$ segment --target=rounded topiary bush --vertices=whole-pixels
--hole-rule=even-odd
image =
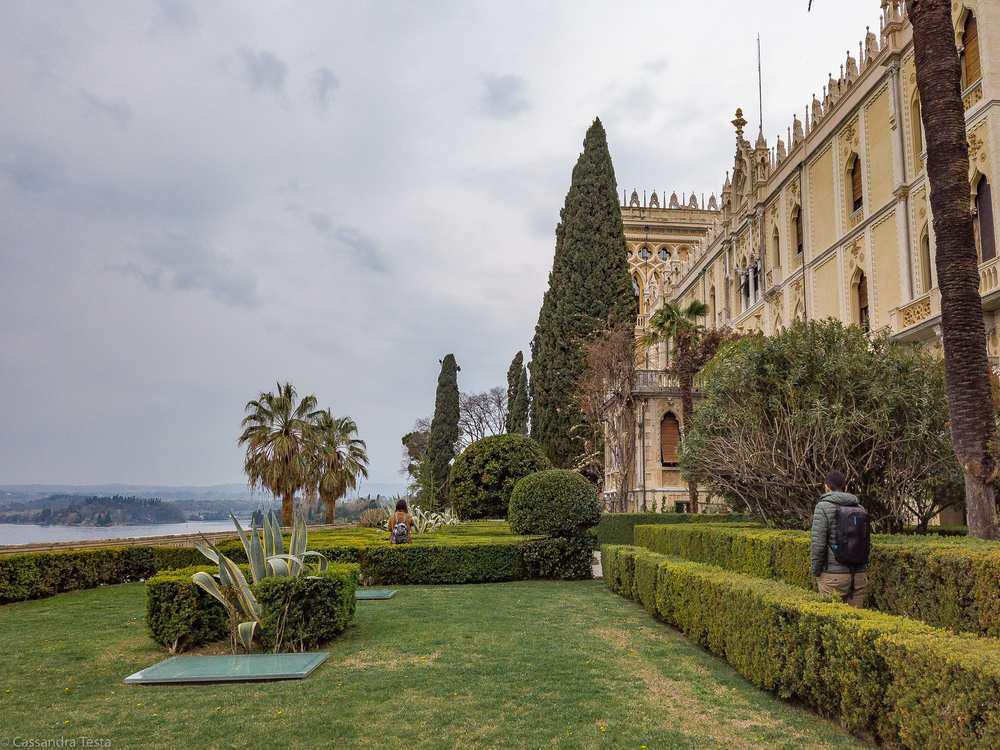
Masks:
[[[507,434],[484,438],[469,445],[455,460],[451,468],[449,484],[449,497],[454,512],[460,519],[506,518],[511,493],[517,481],[528,475],[550,467],[550,463],[540,445],[526,436],[519,434]]]
[[[511,495],[508,518],[513,532],[517,534],[538,534],[552,536],[572,536],[580,534],[600,520],[601,508],[597,493],[592,484],[578,472],[562,469],[550,469],[527,476],[517,482]]]

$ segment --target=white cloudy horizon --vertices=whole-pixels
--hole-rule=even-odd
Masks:
[[[765,134],[771,145],[865,34],[878,20],[878,0],[820,1],[806,14],[806,0],[736,5],[720,0],[656,3],[319,2],[201,3],[190,0],[11,1],[0,7],[0,80],[6,106],[0,129],[0,385],[8,400],[0,443],[0,483],[207,485],[241,481],[241,455],[235,441],[245,401],[286,379],[336,412],[353,416],[369,446],[372,482],[399,482],[400,436],[432,410],[439,358],[454,351],[464,392],[502,385],[514,352],[528,350],[552,258],[554,230],[585,131],[596,115],[604,121],[621,191],[718,192],[734,154],[733,113],[739,105],[757,133],[756,33],[763,45]]]

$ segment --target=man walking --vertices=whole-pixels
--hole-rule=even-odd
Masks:
[[[870,547],[870,535],[868,515],[856,496],[845,491],[847,482],[844,474],[838,470],[831,470],[826,476],[825,493],[816,504],[811,525],[811,574],[816,579],[818,592],[825,595],[836,595],[852,607],[863,607],[868,582],[867,575]]]

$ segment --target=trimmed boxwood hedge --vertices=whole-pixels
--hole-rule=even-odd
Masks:
[[[374,529],[351,529],[317,532],[309,536],[309,548],[323,553],[332,562],[358,563],[361,567],[361,580],[366,584],[404,584],[471,583],[543,578],[571,579],[590,578],[591,544],[569,545],[535,537],[512,535],[508,524],[488,522],[448,527],[437,532],[415,535],[414,544],[389,545],[387,532]],[[103,548],[54,553],[46,552],[0,556],[0,604],[44,597],[65,591],[148,579],[160,571],[206,565],[206,559],[195,548],[138,546]],[[217,547],[239,564],[247,562],[239,540],[222,542]]]
[[[1000,543],[957,537],[927,537],[874,535],[872,545],[867,606],[889,613],[911,617],[939,627],[997,637],[1000,631]],[[810,574],[808,532],[700,525],[636,526],[635,543],[652,551],[719,566],[730,570],[811,589],[813,584]]]
[[[267,578],[251,586],[261,607],[260,625],[256,635],[265,651],[275,648],[275,633],[282,632],[281,650],[304,650],[318,646],[343,632],[354,616],[359,566],[351,564],[332,564],[323,574],[293,578]],[[192,574],[200,570],[214,572],[214,567],[193,566],[185,569],[167,571],[151,578],[146,585],[146,617],[149,630],[155,641],[175,653],[229,637],[226,609],[191,581]]]
[[[584,533],[599,522],[601,515],[601,506],[594,486],[580,472],[564,469],[550,469],[534,473],[519,480],[510,496],[509,519],[512,531],[517,534],[537,534],[562,537],[573,537]]]
[[[551,464],[540,445],[525,435],[513,433],[487,437],[472,443],[457,456],[451,468],[449,478],[449,498],[454,512],[461,519],[507,518],[510,497],[515,485],[521,478],[542,470],[550,468]]]
[[[633,530],[636,525],[643,524],[717,523],[753,523],[753,517],[745,514],[657,513],[604,513],[593,531],[599,544],[634,544]]]
[[[610,545],[601,548],[606,582],[611,589],[642,604],[658,618],[680,629],[687,637],[725,659],[751,682],[784,698],[803,702],[825,715],[838,716],[842,725],[854,733],[872,735],[886,745],[913,748],[983,748],[1000,746],[1000,640],[951,633],[910,619],[824,601],[819,595],[780,582],[743,575],[712,566],[672,558],[634,547]]]

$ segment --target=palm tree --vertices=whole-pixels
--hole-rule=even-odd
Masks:
[[[913,30],[917,84],[921,105],[921,116],[925,132],[930,199],[937,246],[936,267],[941,295],[941,322],[952,441],[965,475],[967,521],[971,537],[1000,538],[993,482],[997,472],[995,451],[996,431],[993,414],[984,322],[970,198],[968,147],[964,107],[961,95],[961,66],[955,42],[950,0],[908,0],[908,11]]]
[[[251,488],[263,487],[282,500],[282,525],[292,526],[295,494],[306,486],[308,477],[307,452],[315,420],[317,402],[315,395],[308,395],[299,400],[295,388],[289,383],[277,383],[276,393],[262,392],[256,400],[249,401],[244,409],[247,413],[241,423],[242,431],[238,443],[246,448],[244,467]]]
[[[335,521],[335,502],[346,494],[349,489],[356,489],[359,477],[368,478],[368,459],[365,442],[357,438],[357,424],[349,417],[334,417],[328,408],[315,414],[313,437],[311,449],[311,475],[314,479],[319,498],[325,509],[324,522],[330,525]]]
[[[649,332],[642,341],[647,347],[662,342],[668,343],[670,354],[665,370],[677,377],[682,405],[681,438],[685,439],[693,412],[693,394],[694,380],[698,373],[711,358],[718,347],[717,343],[710,347],[705,346],[709,338],[714,341],[716,336],[706,337],[708,330],[697,321],[708,314],[709,307],[701,301],[693,300],[685,307],[667,302],[651,316],[648,324]],[[698,512],[698,494],[696,481],[689,481],[688,486],[692,512]]]

